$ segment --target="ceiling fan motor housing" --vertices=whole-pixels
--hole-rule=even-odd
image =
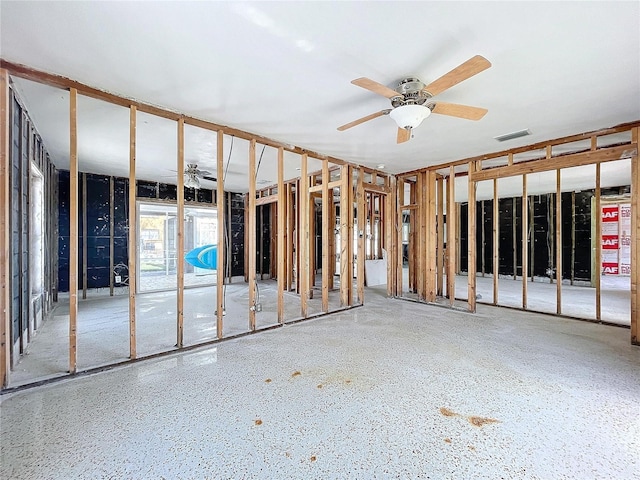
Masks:
[[[395,90],[399,95],[390,99],[393,107],[395,108],[402,105],[422,105],[432,96],[423,90],[425,84],[417,78],[413,77],[408,77],[401,80]]]

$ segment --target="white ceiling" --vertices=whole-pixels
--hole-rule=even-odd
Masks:
[[[396,173],[640,119],[640,2],[53,2],[0,2],[0,55],[6,60],[60,74],[101,89],[371,167],[381,164]],[[365,76],[391,87],[403,76],[416,75],[427,84],[476,54],[486,56],[492,67],[437,96],[436,100],[485,107],[490,113],[477,122],[434,114],[425,120],[408,143],[397,145],[394,121],[385,116],[340,133],[336,127],[389,106],[387,99],[350,84],[351,79]],[[82,97],[79,106],[80,170],[127,176],[128,172],[128,110]],[[68,166],[68,93],[17,79],[13,80],[58,167]],[[176,163],[176,123],[139,114],[138,177],[169,182]],[[189,126],[186,133],[186,160],[214,172],[215,138],[212,134]],[[226,185],[235,190],[246,190],[248,142],[235,139]],[[275,182],[275,149],[266,147],[258,182]],[[492,137],[527,127],[533,135],[501,144]],[[286,155],[287,177],[298,176],[299,156]],[[230,138],[225,138],[225,162],[229,158]]]

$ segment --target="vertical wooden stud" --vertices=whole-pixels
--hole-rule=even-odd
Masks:
[[[437,280],[437,284],[436,295],[441,297],[443,294],[443,281],[444,259],[444,184],[445,178],[440,176],[437,180],[437,246],[436,250],[437,256],[436,270]]]
[[[129,175],[128,204],[128,265],[129,287],[129,329],[130,351],[130,358],[134,360],[137,356],[136,327],[136,304],[137,282],[137,219],[136,196],[136,136],[137,114],[137,107],[132,105],[130,109],[129,150]]]
[[[301,260],[300,250],[301,246],[301,209],[303,205],[301,198],[301,192],[302,184],[301,179],[296,180],[295,197],[295,223],[294,227],[295,235],[295,274],[294,278],[295,284],[295,290],[297,294],[300,294],[300,282]]]
[[[513,275],[513,279],[517,281],[517,227],[516,223],[517,215],[516,216],[517,204],[516,199],[514,196],[512,199],[512,253]]]
[[[455,197],[455,167],[450,165],[450,170],[448,180],[449,187],[448,188],[449,195],[447,205],[448,209],[447,218],[447,243],[448,257],[447,280],[447,291],[450,305],[453,306],[455,301],[456,260],[457,259],[456,236],[456,228],[457,224],[456,215],[457,211]]]
[[[70,184],[69,188],[70,194],[69,267],[69,372],[74,375],[77,371],[77,323],[78,307],[77,303],[78,285],[78,166],[77,143],[77,90],[71,87],[70,92]]]
[[[348,265],[347,290],[347,301],[346,305],[351,306],[353,305],[353,297],[354,253],[353,249],[354,227],[354,199],[353,170],[350,164],[347,169],[347,202],[348,206],[347,211],[347,261]]]
[[[309,205],[309,199],[310,195],[309,190],[308,161],[307,154],[302,154],[301,159],[301,173],[300,184],[301,190],[298,197],[300,202],[299,215],[299,249],[298,277],[300,286],[299,291],[301,302],[301,316],[305,318],[308,316],[309,280]]]
[[[427,194],[428,196],[426,224],[427,237],[426,241],[427,249],[427,267],[426,271],[427,275],[427,281],[425,282],[426,290],[426,300],[433,303],[436,299],[436,288],[437,242],[437,235],[436,228],[437,224],[436,205],[436,198],[437,194],[436,189],[436,171],[429,171],[427,174]]]
[[[405,203],[404,194],[405,183],[402,177],[398,177],[396,185],[396,220],[395,224],[396,230],[396,246],[397,250],[396,255],[396,286],[395,295],[399,297],[403,294],[403,271],[404,256],[403,231],[404,227],[403,220],[403,211],[402,207]]]
[[[556,313],[561,315],[562,309],[562,281],[563,277],[562,266],[562,212],[561,208],[562,204],[561,194],[561,170],[557,168],[556,175],[556,210],[555,214],[556,220],[555,242],[556,252],[556,269],[557,297],[556,301],[557,305]]]
[[[417,217],[419,213],[419,206],[417,203],[417,186],[418,176],[415,181],[410,183],[409,199],[409,203],[417,207],[414,209],[409,211],[409,233],[408,256],[408,290],[413,293],[417,293],[417,280],[415,271],[417,266],[417,242],[418,228]]]
[[[278,321],[280,324],[284,323],[284,292],[286,280],[286,254],[285,235],[286,205],[287,191],[284,182],[284,150],[281,146],[278,150],[277,164],[278,172],[278,191],[277,214],[277,285],[278,291],[277,295],[278,299],[277,309]],[[323,266],[323,275],[324,273],[324,264]]]
[[[416,276],[418,296],[419,300],[426,300],[426,288],[425,284],[426,274],[427,251],[426,244],[427,235],[425,218],[427,217],[427,204],[425,192],[426,190],[426,173],[420,172],[417,177],[417,200],[418,204],[417,211],[418,212],[416,221],[418,230],[416,238],[416,244],[417,261]]]
[[[601,287],[602,265],[601,255],[602,239],[602,232],[601,221],[602,217],[601,200],[601,164],[597,162],[596,167],[595,207],[595,217],[596,221],[595,234],[595,265],[594,267],[596,303],[596,320],[601,320]]]
[[[493,268],[492,266],[493,273],[493,304],[498,306],[498,293],[499,271],[499,206],[498,183],[497,179],[493,179]]]
[[[325,313],[329,311],[329,250],[328,246],[329,242],[330,228],[329,221],[331,201],[329,197],[329,190],[328,186],[329,180],[329,168],[327,160],[322,160],[322,204],[321,208],[322,224],[322,276],[322,309]]]
[[[336,235],[335,231],[336,221],[336,205],[334,201],[334,190],[332,187],[329,191],[329,230],[328,234],[329,264],[329,277],[328,281],[329,283],[328,287],[331,292],[334,288],[334,278],[336,270]]]
[[[11,303],[9,277],[10,279],[10,265],[11,261],[10,252],[11,231],[10,224],[10,208],[11,202],[9,177],[11,157],[10,156],[10,131],[11,119],[10,115],[11,95],[9,85],[10,81],[8,71],[0,68],[0,276],[4,279],[0,284],[0,335],[0,387],[8,386],[11,364],[10,345],[12,341],[11,336],[11,318],[10,307]]]
[[[486,222],[485,215],[485,201],[481,199],[480,203],[481,213],[480,211],[481,218],[480,225],[481,247],[481,271],[482,277],[485,277],[486,271],[486,266],[485,262],[486,254],[486,239],[485,220]]]
[[[113,176],[109,176],[109,181],[110,187],[109,208],[109,254],[109,279],[110,296],[114,296],[114,230],[115,224],[114,220],[115,206],[115,181]]]
[[[178,119],[178,127],[177,138],[178,142],[177,169],[177,216],[176,220],[177,224],[177,257],[176,261],[177,265],[177,347],[182,349],[184,338],[184,237],[184,175],[181,173],[184,172],[184,118]]]
[[[476,166],[475,162],[469,162],[468,193],[468,310],[475,313],[476,309],[476,268],[477,264],[476,257],[476,182],[471,180],[471,176],[476,170]]]
[[[570,273],[570,284],[573,285],[575,277],[575,244],[576,236],[575,238],[576,230],[575,228],[576,226],[575,218],[576,214],[576,193],[574,190],[571,194],[571,257],[570,264],[571,262]]]
[[[349,194],[350,184],[349,169],[348,165],[341,165],[340,209],[340,290],[341,306],[348,306],[348,283],[351,281],[349,273],[349,261],[348,257],[349,249],[348,247],[349,243],[348,227],[349,219],[349,209],[353,207],[349,203]]]
[[[357,186],[357,246],[357,299],[360,304],[364,304],[365,263],[365,241],[366,227],[365,223],[366,219],[366,193],[364,189],[364,169],[358,169]]]
[[[397,277],[397,267],[396,269],[398,242],[396,242],[397,236],[395,235],[396,229],[396,214],[397,197],[396,180],[395,176],[388,176],[386,180],[388,191],[386,196],[384,220],[386,241],[387,257],[387,295],[392,297],[396,289]]]
[[[640,177],[639,155],[638,153],[640,130],[639,126],[632,129],[632,143],[636,149],[636,154],[631,157],[631,223],[631,314],[630,318],[631,334],[631,343],[634,345],[640,345],[640,322],[639,318],[640,300],[640,292],[639,288],[640,280]]]
[[[523,309],[527,309],[527,298],[528,276],[528,240],[529,222],[528,215],[529,211],[528,207],[527,178],[525,173],[522,177],[522,185],[523,189],[522,198],[522,244],[521,248],[522,252],[522,303]],[[515,210],[514,212],[514,218],[515,216]]]
[[[216,296],[217,300],[216,309],[216,328],[217,338],[223,338],[223,324],[225,300],[224,295],[225,269],[225,259],[227,255],[225,241],[225,230],[226,226],[225,215],[224,173],[224,134],[223,130],[217,130],[216,163],[217,183],[216,187],[217,229],[217,258],[216,281]],[[231,222],[230,216],[228,221]]]
[[[245,226],[248,240],[247,246],[248,272],[248,283],[249,311],[248,315],[249,321],[249,331],[255,331],[256,327],[256,232],[257,225],[256,222],[256,139],[251,139],[249,149],[249,161],[248,170],[249,182],[248,203],[248,222]]]

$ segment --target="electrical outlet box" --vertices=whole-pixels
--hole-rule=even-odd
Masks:
[[[122,278],[121,277],[120,275],[115,275],[115,283],[121,283]]]
[[[256,312],[260,312],[262,311],[262,307],[260,303],[257,303],[256,306]]]

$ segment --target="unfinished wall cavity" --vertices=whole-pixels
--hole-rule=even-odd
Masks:
[[[12,201],[10,207],[10,275],[8,281],[11,294],[10,309],[10,337],[11,358],[13,363],[24,353],[34,334],[41,326],[57,297],[57,257],[55,253],[57,221],[54,213],[58,194],[55,168],[31,118],[13,89],[10,89],[10,160],[9,181]]]
[[[125,178],[86,173],[79,174],[80,183],[86,182],[86,188],[78,187],[78,205],[80,205],[78,264],[83,275],[78,275],[78,288],[95,289],[119,287],[127,286],[129,231],[129,180]],[[60,198],[58,213],[60,226],[58,241],[59,267],[57,273],[60,292],[69,292],[69,171],[58,171],[58,179]],[[230,264],[232,275],[243,275],[243,225],[237,221],[243,213],[242,195],[227,193],[232,200],[229,214],[232,218],[230,231],[232,243]],[[137,180],[136,198],[143,200],[148,199],[172,203],[176,201],[177,190],[175,185]],[[197,204],[212,205],[215,199],[215,192],[208,189],[185,188],[185,201],[189,204]],[[85,217],[87,221],[86,229],[84,225]]]

